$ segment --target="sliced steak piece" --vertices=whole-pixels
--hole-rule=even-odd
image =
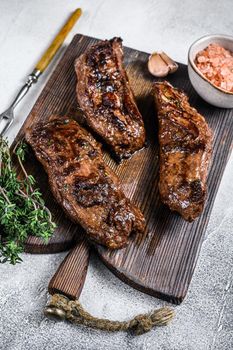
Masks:
[[[131,157],[130,156],[136,151],[142,148],[145,143],[145,131],[142,117],[137,107],[128,79],[123,63],[122,39],[118,38],[114,38],[108,42],[108,40],[102,41],[91,47],[75,61],[75,68],[77,76],[77,96],[78,102],[84,113],[88,124],[93,131],[101,136],[111,148],[119,159]]]
[[[160,173],[159,188],[161,199],[170,209],[179,212],[185,220],[192,221],[200,215],[203,209],[206,195],[206,184],[208,168],[210,162],[212,146],[212,133],[203,117],[195,109],[191,107],[188,101],[188,97],[181,91],[173,87],[167,82],[159,82],[154,84],[155,101],[157,106],[159,125],[160,161]]]
[[[75,121],[66,117],[52,116],[46,124],[39,124],[27,132],[26,137],[27,142],[31,145],[38,159],[44,167],[48,175],[50,186],[55,198],[62,207],[68,216],[75,222],[80,224],[86,231],[89,238],[94,241],[113,249],[122,247],[127,244],[129,235],[133,231],[142,231],[144,227],[144,219],[139,209],[134,206],[125,196],[121,189],[119,181],[117,177],[109,167],[104,163],[100,146],[92,136]]]

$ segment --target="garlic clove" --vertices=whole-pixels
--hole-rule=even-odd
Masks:
[[[166,77],[169,72],[169,67],[166,63],[161,57],[159,53],[155,52],[150,55],[148,62],[148,69],[150,73],[156,77]]]
[[[162,52],[160,54],[161,57],[168,66],[169,68],[169,73],[175,73],[173,72],[177,71],[178,67],[178,64],[169,57],[166,53]]]

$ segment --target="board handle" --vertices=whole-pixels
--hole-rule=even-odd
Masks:
[[[78,7],[71,15],[65,24],[59,32],[51,44],[45,52],[39,61],[36,65],[35,70],[40,72],[41,73],[45,70],[52,59],[62,44],[66,37],[73,27],[76,22],[82,14],[82,10]]]
[[[85,281],[89,260],[90,248],[86,240],[80,240],[72,250],[68,254],[60,265],[56,272],[52,278],[49,283],[48,290],[51,295],[58,293],[66,296],[72,300],[78,299],[80,295]]]

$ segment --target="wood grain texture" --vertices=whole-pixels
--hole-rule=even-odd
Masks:
[[[146,65],[148,54],[131,49],[125,48],[125,62],[131,85],[136,96],[137,102],[144,119],[146,127],[148,146],[136,154],[129,160],[123,162],[119,165],[105,152],[105,160],[118,175],[121,180],[125,194],[136,204],[140,207],[146,218],[146,230],[144,235],[132,237],[130,244],[124,249],[112,252],[100,246],[96,246],[99,255],[104,262],[117,276],[137,289],[157,297],[176,303],[181,303],[187,292],[191,280],[215,198],[232,147],[233,127],[233,110],[219,109],[212,107],[199,98],[191,86],[188,77],[187,66],[181,64],[175,74],[168,77],[169,81],[175,86],[183,89],[190,97],[190,102],[199,112],[205,116],[214,133],[213,158],[208,181],[209,192],[204,212],[194,223],[187,223],[179,216],[171,211],[160,202],[158,190],[158,178],[159,172],[158,151],[157,120],[151,90],[151,83],[156,80],[148,73]],[[79,120],[81,116],[77,112],[77,105],[75,93],[76,79],[73,66],[75,58],[85,51],[88,46],[93,44],[98,40],[80,35],[76,35],[45,87],[21,130],[19,137],[23,136],[25,129],[38,120],[46,120],[51,113],[64,113],[68,112]],[[71,242],[74,235],[79,234],[79,228],[68,221],[57,206],[52,197],[45,182],[41,180],[44,176],[43,171],[34,159],[31,163],[31,170],[36,173],[43,189],[47,204],[55,215],[58,226],[57,232],[50,242],[69,237]]]
[[[83,239],[78,242],[75,247],[71,250],[63,261],[50,281],[48,288],[49,293],[53,295],[53,294],[57,293],[62,294],[66,296],[72,300],[78,299],[81,293],[84,284],[88,266],[89,260],[89,245],[86,240]]]

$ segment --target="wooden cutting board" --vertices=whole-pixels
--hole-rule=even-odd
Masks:
[[[156,80],[147,72],[147,64],[148,54],[131,49],[125,48],[125,62],[131,85],[136,96],[137,102],[145,122],[148,143],[147,147],[119,165],[105,152],[105,160],[118,175],[121,180],[125,194],[136,204],[140,207],[146,218],[146,230],[143,236],[132,237],[129,245],[124,249],[112,252],[100,246],[95,246],[99,256],[112,271],[125,282],[142,291],[175,303],[180,303],[185,296],[193,273],[219,185],[232,148],[233,126],[233,110],[219,109],[212,107],[199,98],[191,86],[188,77],[187,66],[180,64],[177,72],[167,78],[175,86],[181,88],[189,95],[191,104],[199,110],[206,118],[214,134],[213,159],[208,180],[209,193],[204,212],[194,223],[187,223],[178,215],[172,212],[160,202],[158,190],[158,177],[159,173],[157,123],[151,90],[152,82]],[[77,112],[77,105],[75,93],[76,78],[74,70],[74,59],[98,40],[82,35],[76,35],[46,85],[19,133],[17,139],[23,136],[25,129],[40,120],[45,120],[53,113],[64,113],[68,112],[79,120],[81,115]],[[74,237],[80,234],[81,229],[66,219],[60,208],[55,202],[48,187],[47,178],[43,170],[32,153],[26,165],[28,170],[37,178],[47,204],[53,214],[58,227],[47,246],[38,238],[30,237],[27,243],[26,250],[30,252],[54,252],[66,249],[74,244]]]

